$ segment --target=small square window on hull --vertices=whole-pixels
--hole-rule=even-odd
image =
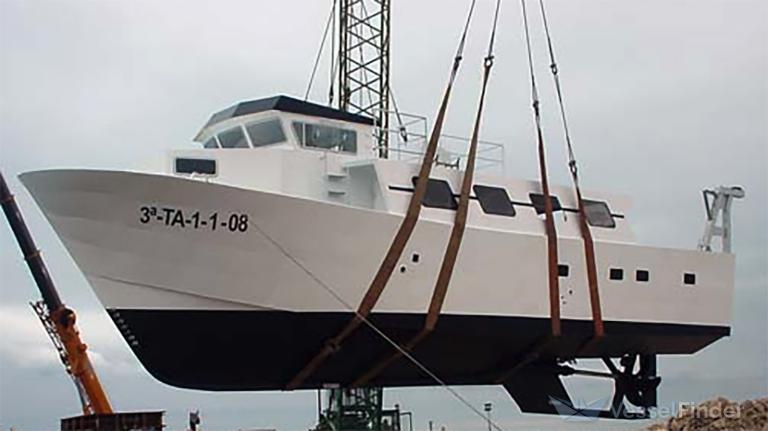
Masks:
[[[623,280],[624,276],[624,272],[623,269],[619,268],[610,268],[609,273],[609,279],[615,281],[619,281]]]
[[[641,282],[648,282],[650,279],[650,275],[648,270],[637,270],[636,273],[636,281]]]
[[[425,207],[456,210],[458,207],[455,197],[451,188],[447,181],[429,178],[427,188],[424,198],[422,202]],[[412,181],[415,189],[418,181],[418,177],[413,177]]]
[[[516,213],[515,209],[505,189],[503,188],[480,185],[474,185],[473,188],[475,194],[483,210],[487,214],[514,217]]]

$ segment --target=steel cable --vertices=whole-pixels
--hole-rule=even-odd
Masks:
[[[433,291],[423,328],[413,337],[392,355],[387,357],[353,382],[352,386],[363,386],[376,377],[399,359],[404,351],[411,351],[434,331],[441,314],[465,231],[469,207],[470,196],[474,175],[480,129],[487,87],[494,60],[493,48],[495,39],[501,0],[497,0],[488,52],[483,65],[483,77],[481,93],[474,124],[465,172],[462,181],[458,207],[455,212],[454,221],[447,246],[444,252],[442,263]]]
[[[286,386],[287,390],[296,389],[322,365],[325,360],[339,350],[340,345],[363,323],[358,316],[367,316],[373,310],[386,287],[389,280],[418,222],[432,167],[435,161],[439,142],[453,87],[461,63],[472,16],[475,10],[476,0],[472,0],[457,52],[452,67],[449,81],[446,87],[430,138],[422,159],[415,187],[402,222],[395,235],[358,308],[358,314],[335,336],[327,340],[316,355],[304,366]]]
[[[581,191],[579,182],[577,162],[574,153],[565,110],[562,89],[559,77],[559,71],[556,59],[545,7],[544,0],[539,0],[540,10],[546,37],[550,61],[550,68],[555,87],[568,155],[568,164],[575,190],[579,214],[579,226],[583,241],[587,272],[588,285],[594,330],[594,341],[604,336],[604,325],[600,301],[594,242],[587,220],[585,206]]]
[[[407,351],[405,351],[393,340],[367,318],[357,311],[354,306],[345,300],[342,296],[304,265],[277,241],[268,234],[256,223],[252,221],[251,222],[255,229],[275,247],[288,259],[343,306],[353,313],[366,325],[386,342],[399,351],[411,362],[464,405],[485,421],[489,421],[495,430],[500,431],[504,431],[503,429],[484,415],[480,410],[475,407],[442,379],[433,372]]]
[[[327,20],[318,52],[316,56],[311,75],[307,87],[304,98],[305,101],[307,101],[309,97],[319,64],[323,53],[329,30],[334,17],[335,11],[336,0],[334,0],[332,3],[331,11]]]
[[[561,322],[559,297],[558,250],[557,234],[553,216],[553,208],[548,179],[544,139],[541,122],[540,101],[536,83],[530,33],[525,0],[521,0],[522,13],[523,17],[529,69],[531,82],[532,100],[538,144],[538,155],[542,189],[545,218],[545,228],[547,240],[548,256],[549,295],[550,309],[551,336],[558,338],[561,334]]]

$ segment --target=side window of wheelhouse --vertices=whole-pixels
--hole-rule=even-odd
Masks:
[[[530,200],[536,211],[537,215],[545,214],[545,195],[538,193],[530,193],[529,196]],[[550,200],[552,207],[552,212],[561,211],[562,207],[558,198],[555,196],[550,195]]]
[[[431,208],[437,208],[455,210],[459,207],[449,183],[445,180],[431,179],[431,177],[428,181],[427,189],[422,202],[423,206]],[[412,181],[415,188],[419,178],[414,176]]]
[[[481,185],[474,185],[473,189],[483,211],[487,214],[514,217],[516,213],[515,209],[505,189],[498,187],[493,187]]]
[[[310,148],[317,148],[326,150],[353,153],[357,153],[357,131],[330,126],[314,124],[302,122],[294,122],[293,127],[298,139],[302,146]]]
[[[595,227],[612,228],[616,228],[616,223],[606,202],[587,200],[583,200],[584,208],[588,224]]]
[[[272,120],[261,121],[248,124],[245,127],[252,144],[255,147],[270,145],[285,142],[286,138],[281,123],[279,119],[270,119]]]
[[[248,142],[241,126],[237,126],[232,128],[224,131],[218,134],[217,136],[222,148],[249,148]]]

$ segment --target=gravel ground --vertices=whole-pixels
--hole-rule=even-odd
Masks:
[[[733,402],[723,398],[712,400],[704,402],[694,407],[683,409],[676,417],[669,419],[666,423],[654,425],[644,431],[768,431],[768,398],[745,401],[741,403]]]

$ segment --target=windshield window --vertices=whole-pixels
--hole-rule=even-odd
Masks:
[[[218,144],[216,140],[215,136],[207,140],[204,144],[204,148],[218,148]]]
[[[218,134],[218,139],[220,143],[223,148],[250,148],[248,143],[241,127],[237,126],[227,130]]]
[[[344,129],[336,127],[299,122],[294,122],[293,126],[299,140],[303,146],[329,150],[356,153],[357,149],[357,133],[353,130]]]
[[[246,129],[251,141],[252,145],[256,147],[285,142],[286,138],[279,120],[277,119],[273,119],[271,120],[263,121],[247,124]]]

